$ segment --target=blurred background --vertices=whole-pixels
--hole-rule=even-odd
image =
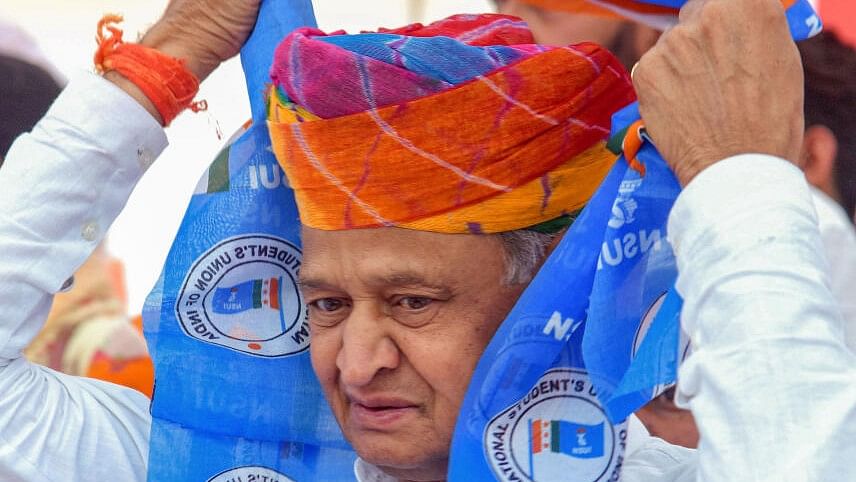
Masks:
[[[207,113],[181,115],[166,132],[171,144],[142,180],[109,233],[107,249],[124,263],[127,280],[128,311],[132,314],[140,312],[146,296],[156,281],[197,180],[226,140],[251,115],[239,60],[233,59],[215,72],[202,86],[197,99],[206,99],[210,107]],[[0,10],[0,20],[16,24],[33,37],[47,60],[55,65],[58,75],[68,78],[93,69],[92,58],[96,45],[94,39],[96,24],[104,13],[118,13],[125,16],[125,40],[132,41],[158,19],[168,0],[3,0]],[[314,0],[319,27],[324,30],[344,29],[350,32],[400,26],[411,22],[427,22],[456,13],[486,12],[492,9],[491,0],[364,0],[360,1]],[[217,126],[225,137],[218,141]]]

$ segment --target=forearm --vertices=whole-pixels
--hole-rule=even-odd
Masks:
[[[849,463],[856,454],[852,441],[856,434],[856,361],[843,344],[841,317],[828,287],[827,270],[813,207],[806,184],[795,167],[766,156],[737,157],[711,167],[692,182],[677,203],[670,222],[670,234],[675,245],[680,273],[678,288],[685,299],[682,321],[697,350],[681,369],[678,400],[693,410],[701,435],[699,450],[699,480],[849,480],[856,472]]]

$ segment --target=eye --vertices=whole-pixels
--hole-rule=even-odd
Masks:
[[[310,308],[313,308],[318,311],[325,314],[329,314],[334,313],[340,310],[345,307],[345,303],[343,300],[335,298],[323,298],[316,300],[309,303]]]
[[[401,298],[398,303],[401,307],[407,310],[418,311],[423,309],[430,305],[433,300],[431,298],[415,296],[407,296]]]
[[[347,318],[350,307],[350,300],[346,298],[325,297],[309,301],[308,305],[309,311],[309,321],[311,325],[322,327],[331,327],[335,326],[343,320]]]

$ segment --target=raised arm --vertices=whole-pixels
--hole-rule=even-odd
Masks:
[[[678,291],[686,298],[681,323],[694,342],[694,353],[680,371],[677,401],[692,410],[700,431],[697,480],[786,481],[856,480],[856,444],[856,360],[844,345],[842,320],[828,286],[828,275],[813,205],[802,173],[793,164],[800,152],[802,136],[802,73],[796,48],[790,39],[779,0],[693,0],[684,7],[679,25],[665,34],[656,47],[642,59],[633,76],[648,131],[685,188],[670,216],[669,233],[679,264]]]

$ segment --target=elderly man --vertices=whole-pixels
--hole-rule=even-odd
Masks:
[[[438,81],[396,71],[402,82],[389,87],[389,66],[345,56],[304,55],[302,48],[280,50],[270,125],[280,161],[287,167],[301,206],[305,251],[301,283],[310,304],[313,366],[344,432],[363,460],[356,470],[360,480],[439,480],[445,477],[453,426],[472,367],[549,247],[550,235],[532,235],[526,227],[556,232],[554,221],[585,202],[590,183],[559,169],[596,169],[602,132],[575,146],[559,134],[567,120],[582,131],[593,131],[612,104],[621,100],[623,76],[607,53],[591,45],[549,53],[537,48],[512,46],[487,56],[510,65],[509,85],[489,71]],[[700,345],[685,369],[680,397],[697,415],[703,439],[697,456],[656,442],[625,461],[623,480],[847,480],[853,477],[854,363],[834,332],[838,321],[817,252],[819,238],[806,186],[791,162],[797,160],[802,129],[799,62],[777,2],[770,0],[714,0],[688,4],[682,20],[641,63],[635,77],[643,115],[657,144],[686,189],[673,211],[670,234],[676,246],[690,332]],[[94,246],[165,139],[156,121],[169,120],[138,85],[113,72],[106,79],[91,78],[71,85],[35,132],[14,145],[0,179],[0,243],[8,257],[0,267],[0,475],[5,480],[143,480],[145,473],[149,420],[145,397],[106,384],[62,376],[27,364],[19,354],[45,317],[51,296]],[[258,3],[175,1],[142,43],[182,59],[200,79],[237,51],[253,24]],[[464,169],[422,148],[426,141],[425,118],[495,97],[501,100],[514,129],[506,133],[551,142],[556,155],[539,144],[493,145],[487,130],[485,151],[463,143],[458,151],[471,154],[472,168]],[[378,153],[403,155],[366,162],[362,178],[378,174],[393,182],[356,189],[342,182],[341,160],[368,121],[378,133]],[[298,88],[299,66],[348,68],[362,76],[359,85],[314,95]],[[560,83],[533,89],[531,75],[577,68],[577,61],[589,66]],[[452,116],[438,132],[451,145],[474,128]],[[492,172],[475,161],[516,160]],[[748,18],[757,16],[770,31],[753,34]],[[47,220],[41,207],[54,204],[61,216]],[[571,196],[563,184],[579,179],[582,188]],[[449,172],[461,179],[461,189],[448,189]],[[527,189],[539,189],[542,194],[534,209]],[[444,195],[432,198],[425,173]],[[424,173],[413,166],[414,156],[429,162]],[[553,189],[567,206],[551,204]],[[336,85],[333,75],[310,79]],[[419,103],[426,94],[441,104]],[[328,44],[320,49],[355,48]],[[411,190],[427,194],[414,200]]]

